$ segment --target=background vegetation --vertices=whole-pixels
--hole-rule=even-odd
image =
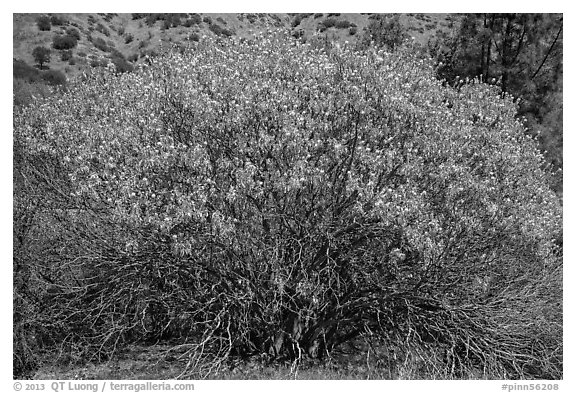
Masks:
[[[224,33],[235,26],[221,17],[133,13],[131,20],[171,30],[185,19],[194,26],[204,22],[213,34],[158,50],[159,56],[146,55],[137,68],[121,69],[126,61],[116,42],[92,36],[95,49],[109,53],[114,66],[86,74],[25,102],[15,90],[14,142],[14,372],[18,377],[34,371],[48,356],[71,364],[116,359],[134,344],[147,347],[163,342],[163,360],[181,361],[176,377],[219,377],[258,359],[258,364],[287,365],[290,374],[310,364],[329,365],[345,353],[375,370],[379,378],[562,378],[562,210],[552,167],[540,152],[542,137],[533,137],[517,114],[524,110],[510,93],[520,77],[509,62],[495,67],[488,56],[481,80],[501,78],[500,82],[486,83],[453,75],[465,62],[464,38],[481,39],[464,28],[493,18],[463,17],[461,28],[431,44],[433,59],[418,42],[407,42],[400,16],[369,15],[355,42],[338,43],[321,34],[308,36],[303,28],[308,23],[350,34],[341,14],[294,14],[291,29],[245,37]],[[519,60],[521,46],[560,63],[554,41],[536,40],[531,44],[515,36]],[[15,60],[14,75],[35,85],[46,73]],[[493,32],[503,19],[504,31],[516,31],[515,17],[494,16]],[[281,17],[241,15],[250,26],[264,19],[279,23]],[[547,78],[559,77],[545,60],[526,76],[546,70]],[[549,15],[549,27],[534,34],[554,31],[558,21]],[[101,24],[93,30],[105,36],[115,30]],[[542,83],[542,90],[554,91],[558,83]],[[484,48],[499,46],[500,32]],[[532,18],[523,26],[528,37]]]

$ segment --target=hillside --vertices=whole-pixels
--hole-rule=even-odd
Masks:
[[[61,71],[69,78],[88,68],[105,65],[110,59],[123,58],[131,65],[141,61],[144,56],[157,53],[161,47],[170,43],[183,44],[191,40],[197,40],[204,35],[232,35],[247,38],[270,27],[291,28],[295,35],[309,38],[316,34],[334,41],[355,43],[360,39],[373,14],[324,13],[320,14],[129,14],[101,14],[49,14],[51,21],[49,30],[41,30],[37,24],[38,14],[14,14],[13,47],[13,58],[29,65],[34,65],[33,49],[38,46],[52,48],[54,36],[64,36],[74,28],[79,34],[76,46],[71,49],[71,57],[63,50],[52,49],[51,58],[47,68]],[[437,30],[450,28],[456,16],[444,14],[402,14],[399,19],[410,35],[418,42],[425,44],[430,36]],[[327,25],[336,22],[333,27],[323,27],[328,19]]]

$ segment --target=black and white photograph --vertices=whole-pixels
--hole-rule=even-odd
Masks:
[[[468,381],[469,385],[492,382],[488,391],[562,390],[564,376],[563,227],[563,12],[527,12],[517,2],[514,12],[359,12],[384,9],[386,5],[366,3],[358,12],[321,12],[341,9],[338,3],[282,7],[291,11],[314,8],[310,13],[265,12],[279,7],[261,5],[259,12],[232,12],[94,13],[51,12],[48,2],[34,12],[13,12],[12,173],[12,374],[14,389],[56,391],[159,390],[171,390],[203,390],[202,381],[244,381],[345,380],[408,381]],[[194,2],[168,8],[195,12]],[[133,2],[128,10],[150,9]]]

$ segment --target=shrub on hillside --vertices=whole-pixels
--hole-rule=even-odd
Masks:
[[[35,82],[40,80],[40,71],[36,68],[30,65],[25,62],[20,60],[14,59],[13,62],[13,79],[21,79],[25,80],[29,82]]]
[[[49,70],[42,72],[42,79],[49,84],[54,86],[59,85],[65,85],[67,81],[67,79],[65,75],[60,71],[56,70]]]
[[[102,33],[103,34],[107,37],[111,36],[110,35],[110,33],[109,29],[102,24],[100,23],[99,22],[96,26],[96,30]]]
[[[70,27],[66,29],[66,33],[67,35],[72,37],[78,41],[81,39],[80,32],[76,29],[72,27]]]
[[[106,13],[104,15],[103,13],[103,18],[106,22],[110,23],[113,18],[114,17],[118,15],[115,13]]]
[[[306,18],[312,15],[314,15],[310,13],[298,13],[300,14],[296,14],[292,22],[291,26],[294,28],[300,25],[301,22]]]
[[[115,72],[120,74],[123,73],[128,72],[132,72],[134,68],[132,64],[131,64],[126,60],[124,56],[115,55],[111,57],[111,60],[114,65]]]
[[[375,45],[379,47],[384,47],[389,50],[393,51],[403,43],[408,36],[401,22],[398,14],[387,15],[383,14],[373,14],[368,25],[364,30],[361,47],[365,48],[371,45]]]
[[[320,23],[327,29],[328,28],[335,27],[337,22],[338,22],[336,18],[332,17],[329,17]]]
[[[127,33],[129,34],[126,34],[125,39],[125,44],[128,44],[132,42],[134,38],[134,37],[131,33]]]
[[[346,29],[350,27],[351,27],[351,23],[349,21],[345,20],[340,20],[336,22],[335,27],[339,29]]]
[[[156,22],[158,20],[157,15],[158,14],[148,14],[145,19],[145,22],[148,27],[152,27]]]
[[[94,46],[102,51],[107,52],[109,52],[111,49],[108,45],[105,40],[99,37],[92,40]]]
[[[191,15],[190,13],[189,20],[194,24],[199,25],[202,23],[202,19],[201,15],[196,13],[192,13]]]
[[[50,18],[47,16],[42,15],[44,16],[41,16],[37,17],[36,22],[37,26],[40,31],[50,31],[51,29],[51,25]]]
[[[435,79],[433,65],[413,55],[411,48],[393,53],[373,48],[361,53],[347,46],[328,52],[290,39],[287,33],[241,41],[206,39],[184,55],[174,51],[147,61],[149,65],[120,77],[105,71],[88,75],[59,97],[22,110],[14,115],[14,310],[20,314],[15,347],[31,337],[41,337],[30,351],[61,349],[102,361],[129,342],[169,339],[184,344],[189,367],[182,376],[203,376],[223,366],[233,356],[267,355],[277,359],[327,358],[341,344],[362,340],[386,349],[376,355],[393,368],[413,358],[421,359],[422,372],[445,378],[459,378],[474,370],[499,378],[562,378],[562,248],[554,243],[562,236],[561,205],[547,183],[542,157],[514,117],[515,103],[493,87],[470,82],[456,90]]]
[[[50,18],[50,21],[51,25],[56,26],[61,26],[69,23],[68,22],[65,18],[56,15],[52,15]]]
[[[73,49],[77,44],[77,39],[73,36],[67,34],[65,35],[56,35],[53,37],[53,41],[52,45],[54,49],[60,50],[64,50]]]
[[[71,59],[73,55],[73,54],[71,50],[64,50],[60,52],[61,58],[62,61],[67,61]]]
[[[218,36],[221,36],[230,37],[234,35],[234,32],[217,24],[214,23],[209,25],[209,30],[211,31]]]

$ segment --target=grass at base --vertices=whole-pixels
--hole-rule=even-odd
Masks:
[[[236,363],[232,366],[223,367],[209,375],[206,379],[229,380],[378,380],[398,379],[403,380],[420,379],[447,379],[443,374],[429,375],[423,374],[417,364],[403,364],[392,373],[389,369],[372,365],[361,357],[357,356],[352,358],[341,358],[321,363],[317,361],[309,361],[296,368],[289,362],[267,364],[254,360]],[[185,369],[186,361],[165,355],[170,347],[165,345],[155,345],[153,346],[133,346],[113,360],[107,362],[70,365],[64,366],[55,362],[51,364],[45,363],[31,378],[38,380],[48,379],[61,380],[166,380],[177,379]],[[487,376],[480,373],[473,373],[463,379],[500,379],[500,376]]]

